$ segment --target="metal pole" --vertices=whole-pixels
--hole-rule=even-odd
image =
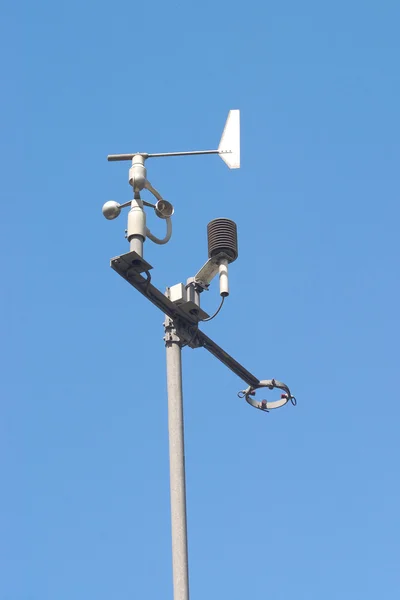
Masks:
[[[186,498],[185,473],[183,402],[182,387],[182,370],[181,355],[182,343],[177,334],[171,319],[166,316],[165,327],[166,358],[167,372],[168,411],[169,439],[170,477],[172,548],[173,578],[174,600],[189,600],[188,556],[187,543]]]
[[[141,257],[143,257],[143,237],[139,235],[133,235],[130,239],[130,251],[134,251]]]

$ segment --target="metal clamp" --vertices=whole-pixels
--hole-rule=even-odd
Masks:
[[[291,393],[289,387],[285,384],[272,378],[271,380],[262,380],[256,385],[250,386],[245,390],[239,392],[237,397],[245,398],[246,402],[255,408],[268,412],[269,410],[279,408],[285,405],[290,400],[294,407],[297,403],[296,398]],[[264,400],[258,401],[253,398],[256,390],[265,387],[271,390],[275,388],[281,389],[284,392],[279,400],[271,401]]]

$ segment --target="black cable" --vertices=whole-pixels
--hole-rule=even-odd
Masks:
[[[223,296],[220,304],[216,312],[211,317],[201,320],[195,324],[193,329],[194,329],[192,336],[188,342],[186,343],[190,346],[196,337],[197,333],[199,329],[199,322],[206,322],[211,320],[218,315],[223,305],[225,298],[225,296]]]
[[[146,285],[145,290],[146,296],[148,291],[148,290],[151,280],[151,275],[149,271],[145,271],[147,278],[144,282]]]
[[[215,318],[219,313],[222,308],[223,304],[224,304],[225,296],[222,296],[222,299],[220,304],[217,310],[212,316],[202,320],[202,322],[207,322]]]

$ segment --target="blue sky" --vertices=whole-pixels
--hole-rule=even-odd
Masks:
[[[145,257],[154,266],[153,281],[161,290],[194,274],[206,259],[206,224],[215,217],[228,217],[238,222],[240,258],[231,267],[231,294],[218,318],[203,329],[261,379],[274,377],[289,383],[299,403],[264,415],[235,396],[244,384],[204,350],[184,350],[184,380],[191,599],[395,599],[399,593],[399,408],[397,391],[399,320],[398,244],[400,99],[398,1],[215,2],[26,2],[2,4],[1,33],[2,77],[1,116],[2,214],[0,236],[2,262],[1,325],[0,526],[1,600],[172,599],[166,391],[162,315],[109,268],[109,258],[129,250],[124,237],[125,215],[109,223],[101,215],[105,200],[128,201],[127,163],[108,164],[107,153],[201,149],[216,146],[229,108],[242,109],[242,169],[231,172],[217,156],[149,161],[149,179],[175,207],[173,239],[165,248],[146,242]],[[219,303],[218,287],[215,283],[202,304],[211,313]],[[163,224],[148,216],[153,231],[161,234]]]

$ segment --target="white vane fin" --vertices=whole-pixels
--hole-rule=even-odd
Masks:
[[[240,110],[230,110],[222,135],[218,149],[218,152],[220,156],[228,166],[229,168],[234,169],[240,168]]]

